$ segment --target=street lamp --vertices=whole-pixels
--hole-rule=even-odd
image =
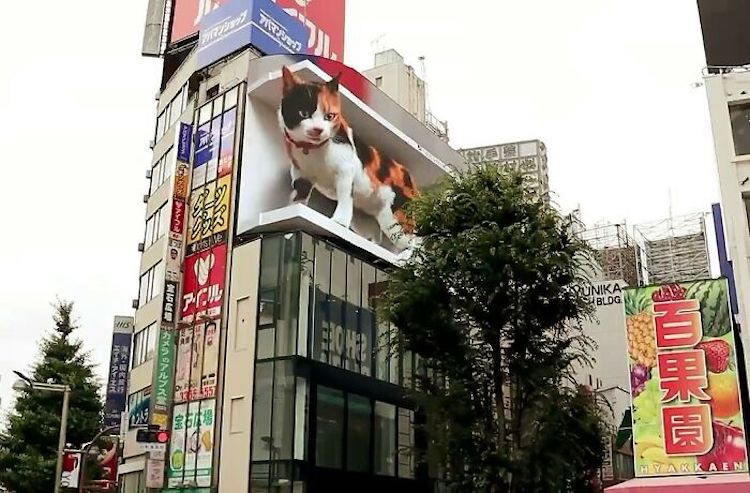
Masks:
[[[32,381],[29,377],[18,371],[13,371],[20,379],[13,385],[13,389],[19,391],[37,390],[63,393],[63,402],[57,454],[56,471],[54,481],[54,493],[60,493],[60,483],[62,472],[64,449],[66,438],[67,419],[68,415],[69,401],[71,390],[69,386],[64,384],[56,384]]]

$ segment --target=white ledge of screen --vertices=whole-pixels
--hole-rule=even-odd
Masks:
[[[413,178],[418,188],[426,188],[432,186],[445,175],[453,172],[451,168],[441,161],[416,141],[400,130],[352,93],[345,86],[340,86],[339,91],[342,97],[343,108],[342,113],[357,135],[361,135],[366,142],[380,148],[406,166]],[[282,88],[282,73],[280,68],[271,71],[248,85],[247,94],[255,102],[259,102],[275,111],[278,107]],[[303,80],[310,81],[325,82],[331,79],[329,75],[309,60],[304,60],[289,66],[289,70],[300,76]],[[414,118],[414,123],[420,125],[419,121]],[[406,110],[401,110],[406,114]]]
[[[398,265],[398,259],[395,254],[335,222],[326,216],[302,204],[294,204],[282,208],[260,213],[256,223],[249,228],[243,234],[249,233],[253,234],[257,233],[300,230],[324,237],[336,237],[352,245],[357,249],[364,251],[393,265]]]

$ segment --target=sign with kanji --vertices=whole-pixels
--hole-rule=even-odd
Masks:
[[[215,400],[211,399],[175,405],[173,412],[169,461],[167,475],[167,485],[171,488],[191,483],[199,487],[210,487],[214,438]]]
[[[175,354],[175,342],[174,331],[170,330],[165,327],[160,327],[156,350],[156,360],[154,370],[154,378],[151,397],[153,409],[151,413],[152,423],[166,428],[166,418],[171,397],[172,391]]]
[[[727,279],[714,279],[626,289],[624,299],[630,368],[635,466],[637,476],[701,475],[713,473],[748,471],[748,465],[736,362],[733,322],[730,311]]]
[[[218,244],[226,242],[230,215],[231,175],[227,175],[194,190],[191,194],[188,212],[188,225],[186,233],[187,256],[208,249]]]
[[[220,314],[223,298],[226,269],[227,251],[227,244],[223,243],[202,252],[187,256],[184,265],[184,278],[180,321],[190,323],[203,314],[213,319]]]
[[[104,425],[110,427],[119,425],[122,414],[125,410],[126,406],[128,372],[130,359],[133,325],[133,317],[115,317],[110,357],[110,362],[106,392]]]

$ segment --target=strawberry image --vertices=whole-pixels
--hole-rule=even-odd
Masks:
[[[718,339],[716,340],[704,341],[698,344],[695,348],[702,349],[705,353],[708,370],[713,373],[722,373],[727,370],[731,349],[729,344],[723,340]]]

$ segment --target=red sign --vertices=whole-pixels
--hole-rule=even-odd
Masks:
[[[171,212],[170,231],[176,234],[181,238],[182,234],[184,230],[186,209],[186,205],[184,201],[174,198]]]
[[[276,4],[282,7],[289,14],[304,23],[310,30],[310,37],[308,43],[308,54],[343,61],[344,52],[345,16],[345,0],[274,0]]]
[[[198,32],[201,18],[206,14],[210,12],[226,2],[226,0],[175,0],[173,6],[173,20],[170,37],[170,44],[186,38]]]
[[[223,298],[223,292],[225,279],[227,252],[227,247],[225,242],[205,251],[188,256],[185,260],[184,277],[184,288],[182,301],[181,322],[192,322],[196,317],[205,314],[212,318],[220,315]]]

